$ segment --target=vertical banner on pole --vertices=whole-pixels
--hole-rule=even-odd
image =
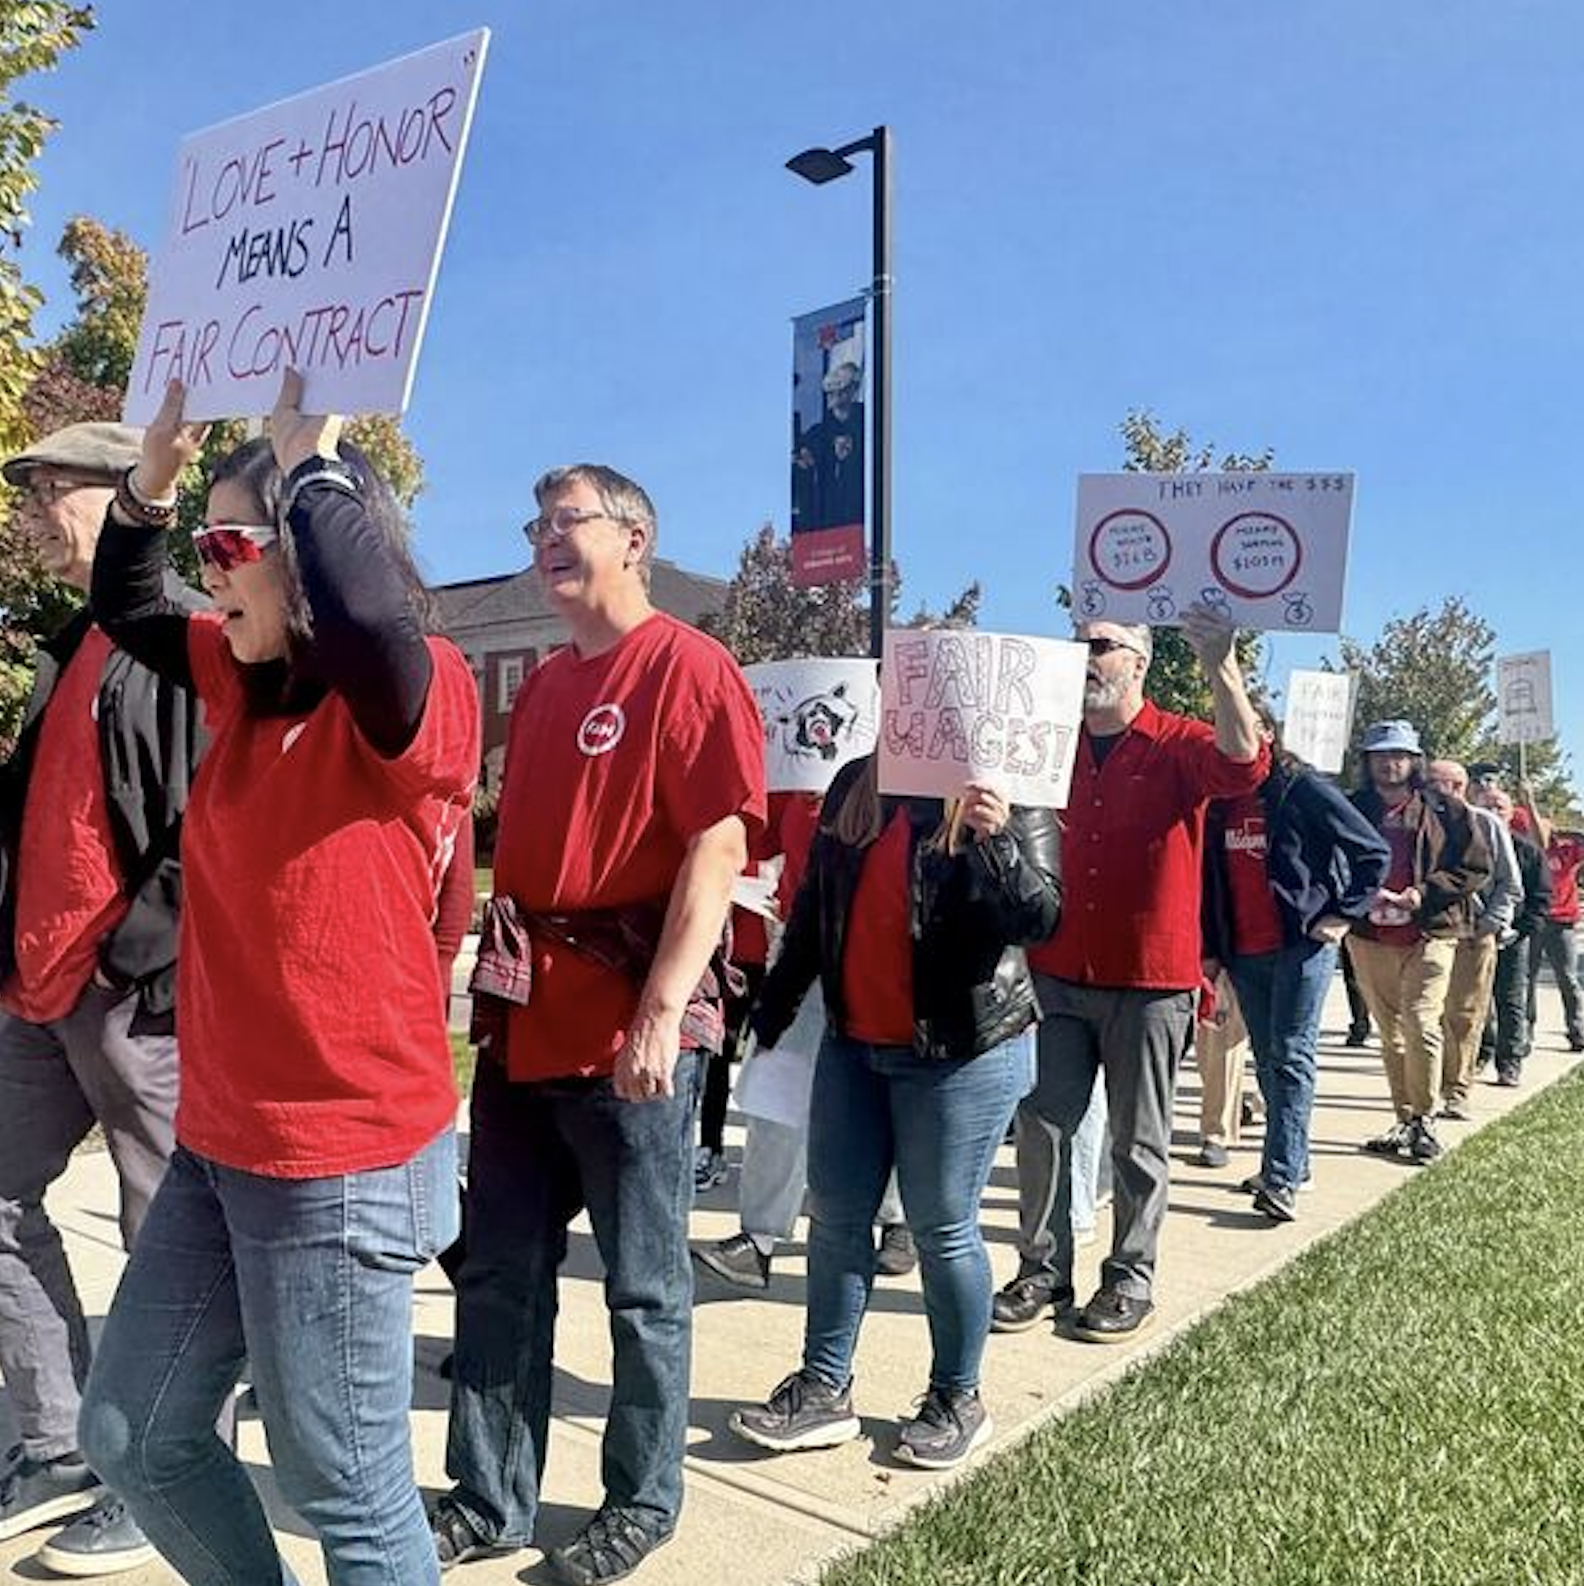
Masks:
[[[867,570],[864,533],[866,467],[864,377],[866,299],[857,298],[799,317],[794,321],[791,498],[792,571],[794,583],[806,587],[863,578]]]
[[[1550,651],[1535,651],[1500,657],[1497,661],[1498,735],[1501,742],[1521,746],[1544,741],[1554,736]]]

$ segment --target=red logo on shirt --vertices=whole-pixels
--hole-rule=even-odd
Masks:
[[[611,752],[620,741],[625,731],[625,716],[620,706],[613,703],[599,705],[590,710],[581,723],[577,736],[578,747],[586,756],[595,756]]]

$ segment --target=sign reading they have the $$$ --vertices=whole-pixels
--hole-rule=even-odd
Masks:
[[[1336,632],[1340,627],[1354,480],[1350,473],[1283,474],[1268,472],[1169,474],[1137,473],[1079,476],[1072,606],[1077,619],[1175,626],[1192,603],[1206,604],[1241,626],[1269,631]]]

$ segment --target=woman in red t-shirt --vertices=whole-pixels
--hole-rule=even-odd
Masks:
[[[896,1456],[927,1469],[955,1465],[987,1436],[991,1425],[978,1395],[979,1369],[991,1314],[990,1266],[979,1226],[979,1202],[997,1150],[1033,1072],[1029,1034],[1039,1013],[1022,945],[1044,940],[1056,926],[1060,903],[1058,828],[1052,812],[1013,807],[989,788],[970,785],[953,812],[936,800],[880,797],[875,756],[845,766],[830,790],[777,962],[768,972],[752,1024],[763,1046],[774,1046],[818,973],[829,1019],[811,1096],[808,1156],[810,1211],[808,1302],[803,1367],[780,1383],[766,1403],[734,1411],[730,1425],[747,1440],[776,1451],[832,1446],[859,1433],[851,1396],[851,1364],[877,1261],[871,1226],[893,1167],[917,1246],[933,1349],[930,1379],[917,1414],[901,1426]]]
[[[411,1279],[457,1232],[455,1100],[434,931],[438,890],[466,812],[479,754],[479,711],[472,674],[456,647],[427,633],[424,590],[407,552],[397,503],[361,452],[339,440],[340,419],[300,413],[301,379],[287,375],[268,440],[248,442],[217,465],[196,547],[214,611],[190,617],[167,604],[159,588],[178,475],[197,456],[205,427],[182,423],[183,388],[173,384],[101,535],[92,596],[97,618],[124,651],[200,693],[212,742],[186,811],[178,1021],[181,1061],[176,1150],[125,1271],[85,1393],[80,1432],[89,1463],[120,1493],[152,1542],[187,1581],[287,1579],[266,1515],[244,1468],[213,1431],[246,1360],[281,1491],[318,1534],[331,1579],[406,1586],[438,1580],[437,1554],[411,1471]]]

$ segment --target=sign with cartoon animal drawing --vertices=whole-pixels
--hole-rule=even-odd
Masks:
[[[765,727],[768,791],[823,792],[842,765],[871,751],[875,744],[878,715],[878,690],[874,660],[855,658],[810,658],[752,664],[744,669],[759,704]]]

